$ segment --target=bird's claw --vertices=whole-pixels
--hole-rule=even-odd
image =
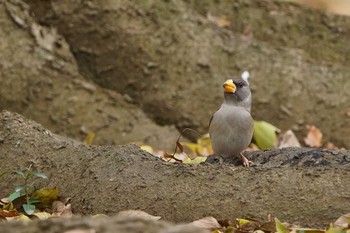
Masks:
[[[241,153],[240,154],[241,158],[243,162],[243,166],[246,167],[250,167],[250,164],[255,164],[253,162],[249,160]]]

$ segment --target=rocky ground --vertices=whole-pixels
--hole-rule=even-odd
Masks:
[[[73,212],[85,215],[101,213],[111,215],[125,209],[140,209],[153,215],[160,216],[169,221],[182,222],[189,222],[207,216],[212,216],[218,219],[245,217],[265,219],[269,213],[291,223],[300,222],[309,226],[325,226],[349,210],[350,206],[348,201],[350,190],[347,184],[350,174],[350,151],[298,148],[277,149],[250,153],[246,156],[254,162],[254,166],[247,168],[230,164],[202,164],[196,165],[164,162],[133,145],[121,146],[87,146],[76,141],[53,134],[42,126],[19,115],[4,111],[0,114],[0,160],[1,158],[0,171],[21,167],[27,167],[31,164],[34,170],[42,171],[50,177],[49,182],[42,185],[56,186],[61,194],[72,199]],[[0,181],[0,190],[4,193],[11,193],[17,181],[14,175]]]

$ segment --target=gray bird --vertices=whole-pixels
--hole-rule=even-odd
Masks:
[[[225,81],[223,85],[224,91],[224,101],[219,110],[215,112],[210,121],[209,126],[209,132],[212,144],[214,155],[219,156],[225,160],[227,159],[231,159],[236,156],[241,156],[244,166],[249,166],[250,161],[240,152],[247,148],[251,141],[253,135],[254,127],[253,120],[250,113],[251,107],[251,93],[248,81],[249,73],[242,73],[242,79],[229,79]]]

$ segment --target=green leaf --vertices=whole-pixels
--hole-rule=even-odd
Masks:
[[[14,172],[20,175],[24,178],[25,176],[24,171],[20,169],[16,169],[18,170],[14,170]]]
[[[10,195],[8,198],[9,201],[11,202],[20,197],[22,195],[18,192],[14,192],[11,194]]]
[[[1,173],[0,174],[0,178],[8,173],[9,172],[3,172]]]
[[[278,233],[290,233],[289,229],[284,225],[276,218],[275,219],[276,229]]]
[[[49,178],[43,173],[39,172],[33,172],[32,174],[37,177],[47,179]]]
[[[267,122],[263,121],[254,121],[254,131],[253,138],[255,142],[260,149],[266,149],[273,148],[277,146],[277,137],[276,132],[277,128],[271,124]]]
[[[15,192],[20,192],[26,187],[24,186],[16,186],[15,188]]]
[[[34,206],[36,205],[27,204],[23,204],[23,208],[26,214],[31,215],[34,213],[36,207]]]
[[[31,198],[28,200],[28,204],[32,204],[41,202],[41,200],[35,198]]]

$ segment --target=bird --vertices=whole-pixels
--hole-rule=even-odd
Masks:
[[[250,113],[251,109],[251,104],[252,98],[248,80],[250,74],[246,71],[242,73],[241,78],[232,78],[225,81],[223,85],[224,93],[224,100],[221,106],[213,115],[209,123],[209,133],[212,145],[212,148],[215,156],[219,156],[221,162],[227,160],[231,159],[237,156],[241,157],[244,166],[249,167],[251,162],[241,152],[248,147],[252,139],[254,128],[254,122]]]

